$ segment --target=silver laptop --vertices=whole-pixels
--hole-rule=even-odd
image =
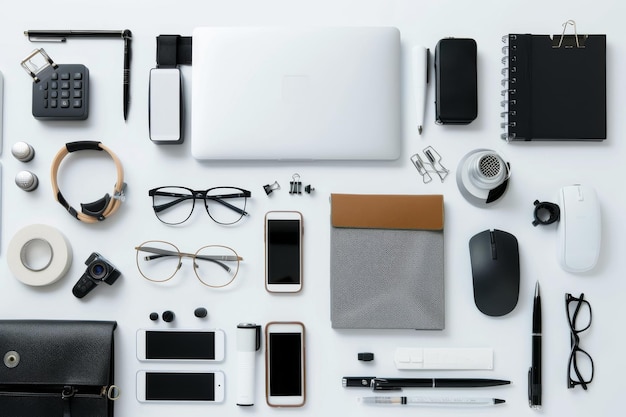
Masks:
[[[399,30],[392,27],[317,27],[313,28],[267,27],[200,27],[193,30],[191,145],[192,155],[198,159],[253,160],[395,160],[401,155],[400,70],[401,51]]]

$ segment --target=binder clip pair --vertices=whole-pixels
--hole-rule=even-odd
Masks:
[[[296,172],[292,177],[292,181],[290,181],[290,187],[289,194],[302,194],[302,183],[300,180],[300,175]],[[310,184],[304,187],[304,191],[308,194],[315,190]]]
[[[441,157],[432,146],[428,146],[422,151],[426,158],[426,161],[417,153],[411,156],[410,159],[419,173],[422,177],[424,183],[428,183],[432,181],[432,178],[429,172],[433,172],[437,174],[442,182],[449,173],[449,170],[444,167],[441,163]]]
[[[300,174],[294,173],[290,182],[289,194],[302,194],[302,189],[308,194],[315,190],[310,184],[303,187],[300,178]],[[263,188],[268,197],[272,192],[281,188],[278,182],[274,180],[274,183],[264,185]]]

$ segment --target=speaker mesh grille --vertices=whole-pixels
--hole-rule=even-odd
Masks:
[[[501,168],[501,164],[500,159],[496,156],[492,154],[489,154],[482,157],[479,162],[479,170],[484,176],[489,178],[497,176],[500,172]]]

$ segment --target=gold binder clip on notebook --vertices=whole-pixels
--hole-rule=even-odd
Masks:
[[[554,35],[552,48],[562,48],[560,47],[569,48],[585,48],[585,41],[588,37],[585,35],[577,35],[576,24],[574,20],[567,20],[563,25],[563,30],[561,36]],[[574,35],[566,35],[565,33],[568,25],[573,25]]]

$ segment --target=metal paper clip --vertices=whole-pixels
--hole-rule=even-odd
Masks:
[[[575,21],[570,19],[563,23],[563,30],[560,36],[554,35],[552,40],[553,44],[552,47],[555,48],[585,48],[585,42],[588,36],[586,35],[579,35],[577,32],[576,25]],[[574,34],[572,35],[565,35],[568,25],[572,25]],[[558,43],[556,42],[558,37]]]
[[[449,173],[449,170],[444,167],[440,162],[442,158],[432,146],[428,146],[423,151],[432,167],[440,178],[441,182],[443,182],[445,178]]]
[[[432,181],[432,178],[425,167],[423,162],[421,158],[418,154],[415,154],[410,157],[411,161],[414,165],[418,172],[422,177],[424,183],[428,183]]]

